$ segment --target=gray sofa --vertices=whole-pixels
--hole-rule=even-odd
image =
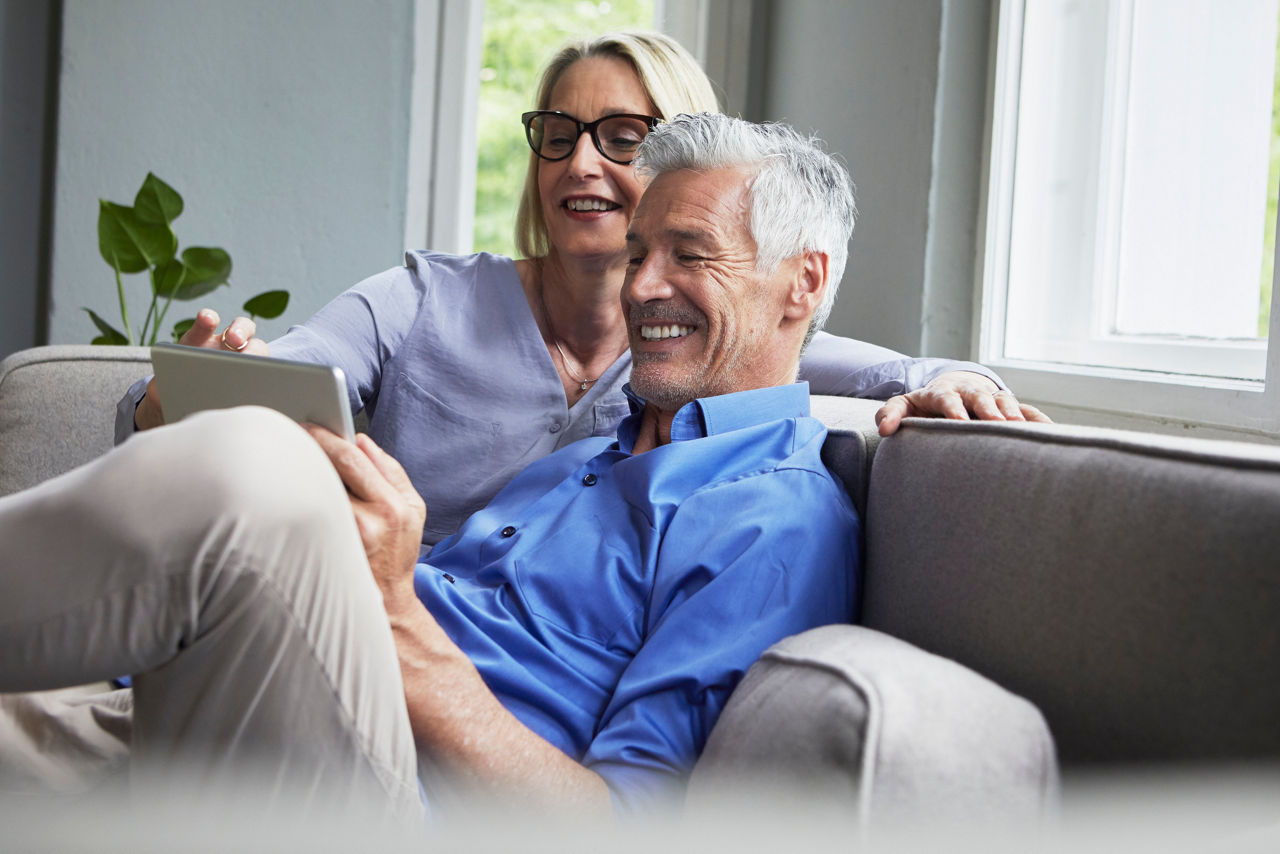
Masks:
[[[782,641],[753,666],[727,708],[690,783],[690,811],[783,792],[815,795],[866,827],[883,816],[1015,820],[1040,817],[1056,809],[1060,765],[1064,798],[1085,781],[1125,776],[1148,784],[1169,776],[1258,768],[1270,786],[1280,754],[1280,449],[1084,428],[910,420],[894,438],[877,439],[868,401],[815,397],[814,412],[832,428],[824,453],[865,516],[865,542],[832,546],[864,549],[864,593],[859,625],[827,627]],[[114,403],[128,383],[148,370],[146,349],[55,346],[20,352],[0,362],[0,495],[25,488],[110,449]]]

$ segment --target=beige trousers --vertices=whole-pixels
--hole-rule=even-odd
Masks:
[[[127,751],[132,788],[150,797],[201,800],[217,796],[249,807],[285,804],[310,812],[350,809],[392,817],[421,815],[414,749],[392,637],[367,565],[343,486],[317,445],[293,423],[269,410],[250,408],[202,414],[135,437],[99,460],[27,491],[0,499],[0,692],[41,691],[133,674],[132,713],[127,692],[6,697],[0,761],[11,760],[10,779],[23,776],[20,753],[36,754],[34,772],[67,792],[107,776]]]

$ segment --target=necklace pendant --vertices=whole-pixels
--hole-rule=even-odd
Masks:
[[[580,391],[586,391],[588,386],[588,382],[584,381],[580,383]]]

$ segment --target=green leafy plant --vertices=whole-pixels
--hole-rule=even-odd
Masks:
[[[164,319],[173,300],[188,301],[205,296],[221,285],[229,285],[232,263],[228,252],[218,247],[189,247],[178,254],[178,242],[170,224],[183,212],[183,199],[174,189],[149,172],[130,207],[99,199],[98,235],[100,255],[114,271],[124,332],[115,328],[90,309],[84,307],[100,334],[90,343],[110,345],[155,344]],[[151,299],[146,315],[136,337],[130,319],[122,274],[149,272]],[[242,308],[252,317],[270,319],[280,316],[286,309],[290,294],[283,289],[261,293],[249,299]],[[176,323],[171,333],[175,341],[194,324],[194,317]]]

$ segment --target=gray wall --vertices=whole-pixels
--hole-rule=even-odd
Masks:
[[[246,297],[266,289],[287,288],[294,296],[285,318],[263,325],[268,338],[311,313],[340,290],[366,276],[400,262],[403,246],[413,22],[413,0],[366,3],[326,0],[67,0],[64,10],[52,265],[50,343],[87,342],[95,333],[82,305],[119,320],[113,273],[97,252],[96,222],[98,198],[129,204],[146,173],[151,170],[183,194],[187,209],[173,225],[181,247],[210,244],[228,249],[234,261],[232,287],[220,289],[205,301],[223,313],[235,313]],[[140,325],[150,291],[144,274],[126,280],[134,326]],[[195,310],[190,303],[171,307],[164,328]]]
[[[0,267],[5,277],[0,293],[0,356],[44,342],[44,293],[47,280],[46,258],[49,206],[45,203],[47,176],[53,164],[43,156],[50,148],[52,114],[50,86],[56,85],[56,64],[50,59],[57,36],[57,4],[19,0],[0,0]]]
[[[987,57],[988,0],[843,0],[777,0],[769,5],[767,69],[762,108],[764,118],[783,120],[818,134],[846,162],[855,181],[860,215],[841,292],[827,326],[830,331],[874,342],[912,355],[970,356],[970,310]],[[939,92],[940,59],[947,75]]]

